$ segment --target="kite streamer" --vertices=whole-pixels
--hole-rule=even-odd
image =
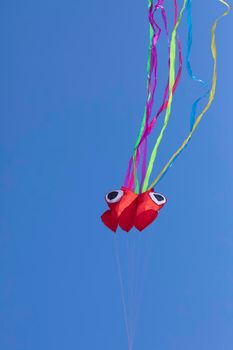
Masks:
[[[153,188],[166,173],[176,159],[184,149],[187,145],[201,120],[205,113],[207,112],[211,105],[214,99],[216,89],[217,75],[217,58],[216,43],[215,34],[218,22],[224,17],[228,15],[230,11],[230,6],[227,2],[223,0],[218,0],[227,7],[227,10],[219,17],[215,20],[213,25],[211,29],[211,49],[212,55],[214,62],[212,82],[212,84],[210,92],[208,101],[206,105],[202,111],[197,118],[193,125],[192,129],[189,134],[175,153],[174,153],[155,180],[150,186],[149,188]]]
[[[157,119],[164,110],[166,110],[168,103],[167,97],[169,88],[169,76],[168,78],[168,82],[165,89],[162,105],[160,107],[158,111],[151,121],[149,126],[147,122],[146,128],[144,123],[142,126],[139,135],[134,148],[134,156],[130,159],[127,171],[127,173],[124,185],[132,189],[138,189],[138,181],[136,177],[140,158],[141,149],[146,142],[147,144],[147,139],[150,134],[153,130]],[[180,40],[178,38],[179,62],[179,67],[178,71],[173,88],[173,94],[174,94],[180,80],[182,69],[182,53]],[[161,2],[156,5],[156,9],[160,7],[162,13],[162,17],[164,24],[165,29],[168,43],[168,52],[170,52],[170,45],[168,28],[166,12]],[[146,163],[147,149],[147,145],[144,147],[142,159],[142,172],[139,191],[141,192],[143,183],[146,173]],[[178,16],[178,9],[177,2],[178,1],[174,0],[174,6],[175,12],[174,25],[176,24]],[[133,159],[136,166],[136,170],[134,166],[134,172],[131,174]],[[170,70],[170,58],[169,56],[168,66]]]
[[[155,21],[154,17],[154,13],[162,6],[164,0],[159,0],[154,9],[153,5],[153,1],[149,0],[148,4],[149,12],[148,16],[150,25],[150,38],[148,54],[147,73],[147,100],[143,118],[141,126],[138,137],[136,141],[136,148],[140,141],[145,125],[147,129],[148,122],[151,114],[152,108],[154,101],[154,95],[157,84],[157,49],[156,47],[160,37],[161,29]],[[138,192],[139,184],[137,178],[137,171],[139,160],[134,157],[133,160],[134,176],[135,188],[135,192]],[[125,182],[129,182],[128,181],[129,174]],[[154,77],[151,76],[154,72]]]
[[[170,118],[172,102],[173,98],[173,87],[175,80],[175,71],[176,49],[176,40],[177,30],[182,18],[184,10],[185,10],[186,6],[187,0],[184,0],[183,6],[182,7],[177,21],[173,31],[172,34],[170,52],[170,58],[169,91],[169,96],[167,108],[163,126],[157,140],[152,152],[145,178],[142,189],[142,191],[146,191],[155,160],[157,155],[158,149],[161,142]]]
[[[189,76],[195,81],[199,83],[208,90],[201,96],[195,100],[192,106],[190,117],[190,132],[192,129],[195,121],[196,113],[198,105],[202,99],[209,95],[210,90],[207,83],[202,80],[194,75],[191,67],[190,58],[192,43],[193,32],[192,29],[192,17],[191,13],[192,7],[192,0],[188,0],[187,3],[186,9],[187,13],[188,36],[187,44],[186,61],[186,66]]]

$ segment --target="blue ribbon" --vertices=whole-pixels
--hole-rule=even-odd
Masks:
[[[207,89],[205,93],[196,99],[192,105],[190,116],[190,131],[192,131],[196,119],[197,109],[197,108],[201,100],[207,96],[210,92],[210,89],[209,84],[195,76],[192,69],[190,61],[190,57],[192,45],[193,37],[192,22],[192,18],[191,14],[192,10],[192,0],[188,0],[186,6],[187,19],[188,31],[187,43],[186,56],[186,68],[189,75],[194,81],[200,83],[201,85]],[[161,181],[168,171],[172,166],[178,157],[183,151],[187,146],[187,144],[182,151],[175,157],[170,165],[163,174],[157,183]]]

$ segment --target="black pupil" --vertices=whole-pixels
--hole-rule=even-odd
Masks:
[[[158,200],[156,201],[160,201],[159,202],[164,200],[164,197],[162,195],[158,194],[154,194],[154,197]]]
[[[108,199],[111,200],[115,199],[117,197],[118,193],[118,191],[113,191],[108,194]]]

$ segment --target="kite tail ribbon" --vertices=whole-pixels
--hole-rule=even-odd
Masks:
[[[215,34],[218,23],[221,19],[229,14],[230,10],[230,6],[227,2],[223,0],[218,0],[227,7],[226,11],[219,17],[215,20],[212,26],[211,31],[211,51],[214,63],[213,70],[212,81],[212,85],[209,93],[209,97],[208,101],[206,105],[195,121],[190,132],[179,148],[177,150],[172,156],[157,177],[149,187],[149,189],[153,188],[160,180],[166,173],[176,159],[181,153],[187,145],[192,137],[193,134],[197,128],[200,122],[204,115],[209,109],[214,99],[216,89],[217,75],[217,58],[216,41]]]
[[[149,14],[148,14],[150,25],[150,39],[148,56],[147,69],[147,100],[143,118],[139,134],[135,144],[134,151],[135,151],[139,143],[145,127],[147,128],[151,113],[154,100],[154,94],[156,89],[157,83],[157,48],[156,48],[161,32],[160,28],[155,21],[154,16],[154,12],[162,5],[164,0],[159,0],[154,9],[153,1],[149,0],[148,7],[149,5]],[[139,186],[137,175],[137,170],[139,163],[139,158],[137,161],[136,157],[133,157],[133,160],[129,162],[125,183],[126,186],[133,189],[133,185],[136,193],[138,192]],[[130,180],[131,170],[132,164],[134,171],[134,185]],[[154,80],[153,77],[153,71],[154,73]]]
[[[147,123],[142,134],[141,135],[140,140],[137,140],[134,150],[135,150],[134,155],[130,160],[129,163],[125,182],[125,186],[132,189],[134,182],[134,177],[135,173],[131,173],[133,162],[133,157],[136,158],[136,166],[138,170],[138,164],[139,164],[141,148],[144,146],[143,154],[142,159],[142,173],[140,185],[140,191],[141,193],[143,183],[146,173],[146,166],[147,144],[147,139],[154,127],[157,119],[164,110],[166,110],[168,103],[167,97],[169,89],[169,76],[168,78],[168,82],[165,90],[162,104],[158,111],[149,124]],[[180,80],[182,69],[182,53],[180,40],[178,38],[179,60],[179,67],[178,71],[173,88],[173,92],[174,94]],[[168,45],[168,51],[170,54],[170,45],[168,28],[167,21],[166,11],[162,5],[162,2],[156,4],[156,9],[160,7],[162,13],[162,17],[166,33]],[[178,16],[178,11],[177,0],[174,0],[175,15],[174,21],[174,25],[176,24]],[[168,65],[170,71],[170,55],[169,57]]]
[[[202,99],[209,95],[210,89],[208,86],[208,84],[201,79],[195,76],[193,73],[190,61],[190,56],[192,44],[193,31],[192,30],[192,14],[191,16],[192,8],[192,0],[188,0],[187,3],[186,9],[187,15],[188,35],[187,42],[186,61],[186,65],[187,71],[190,77],[196,82],[200,83],[203,87],[207,88],[207,91],[201,96],[195,100],[193,104],[191,109],[190,120],[190,131],[191,131],[195,122],[196,117],[196,113],[198,105]]]
[[[150,177],[157,154],[159,146],[162,140],[165,131],[169,121],[171,113],[171,109],[173,97],[173,88],[175,81],[175,72],[176,50],[176,42],[177,30],[182,18],[184,10],[185,10],[186,6],[187,0],[184,0],[184,2],[179,15],[178,19],[174,28],[172,32],[170,52],[170,67],[169,78],[170,76],[169,83],[169,94],[168,103],[164,120],[163,126],[158,137],[155,145],[152,151],[152,152],[147,170],[145,178],[142,189],[143,193],[147,189]]]

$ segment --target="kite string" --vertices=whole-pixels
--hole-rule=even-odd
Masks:
[[[119,255],[119,251],[117,243],[117,236],[114,240],[115,244],[115,252],[117,264],[119,280],[120,284],[121,298],[123,306],[124,319],[125,323],[126,330],[128,343],[128,349],[131,350],[131,341],[132,343],[131,337],[131,333],[129,327],[129,323],[127,311],[125,296],[123,280],[121,269],[120,259]]]
[[[163,126],[158,137],[155,145],[152,151],[145,178],[142,189],[143,192],[147,190],[148,185],[150,177],[153,167],[157,154],[159,146],[161,142],[165,131],[169,121],[171,113],[171,109],[173,97],[173,87],[175,80],[175,72],[176,50],[176,40],[177,30],[182,18],[184,10],[185,10],[186,6],[187,0],[184,0],[183,6],[182,7],[177,21],[172,33],[170,52],[170,68],[169,91],[168,106],[167,104],[166,114],[164,120]]]
[[[206,105],[195,121],[193,125],[192,129],[182,144],[172,156],[159,174],[155,180],[150,186],[149,188],[151,188],[155,186],[166,173],[176,159],[184,149],[187,145],[196,129],[202,118],[206,112],[207,112],[211,105],[214,99],[216,89],[217,75],[217,56],[216,41],[215,34],[218,22],[224,17],[228,15],[230,11],[230,6],[226,1],[222,0],[217,0],[226,6],[227,10],[219,17],[215,20],[212,26],[211,31],[211,51],[214,62],[212,81],[212,84],[210,92],[208,101]]]

